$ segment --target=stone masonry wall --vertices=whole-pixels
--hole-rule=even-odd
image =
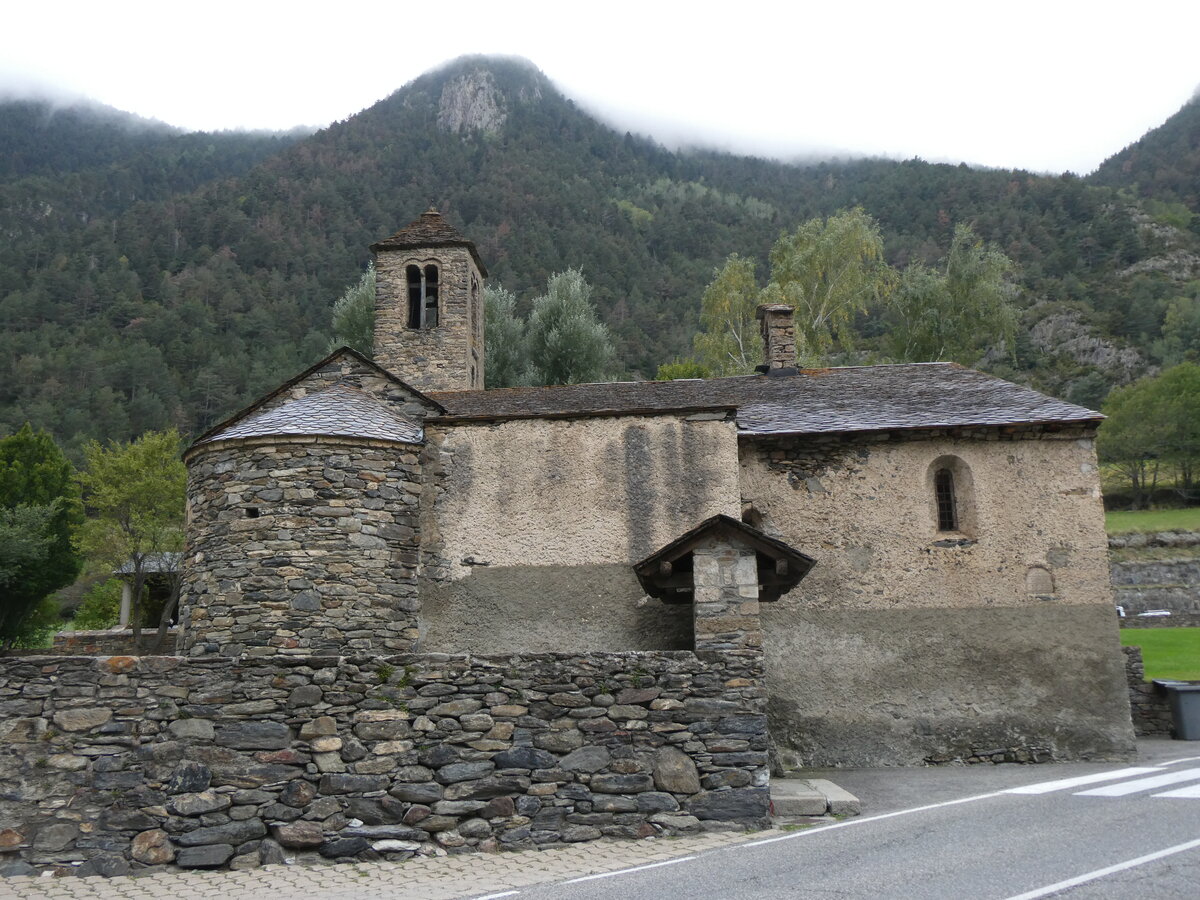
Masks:
[[[526,848],[612,836],[637,837],[763,823],[768,811],[767,736],[760,653],[741,651],[698,655],[692,652],[561,654],[484,658],[435,654],[356,658],[300,656],[230,659],[206,657],[29,657],[0,660],[0,874],[29,874],[35,869],[114,875],[167,864],[185,868],[250,867],[304,853],[332,859],[401,859],[438,848]]]
[[[51,653],[55,655],[77,655],[86,656],[131,654],[138,652],[134,642],[132,629],[126,626],[118,626],[109,629],[97,630],[65,631],[56,633],[53,638]],[[163,647],[169,649],[174,648],[179,629],[173,627],[167,629],[163,642]],[[144,646],[152,647],[156,638],[156,629],[143,629],[142,642]]]
[[[1135,732],[1138,736],[1159,735],[1170,735],[1172,730],[1172,718],[1168,699],[1165,693],[1157,689],[1154,684],[1145,680],[1144,665],[1140,647],[1132,646],[1123,647],[1130,698],[1131,712]]]
[[[482,389],[485,385],[483,339],[482,281],[469,251],[461,247],[441,247],[423,251],[383,250],[376,254],[376,299],[374,339],[374,358],[382,367],[421,391]],[[408,327],[407,265],[417,265],[423,270],[429,263],[439,266],[439,323],[435,328],[413,329]]]
[[[419,447],[393,443],[307,438],[214,444],[189,458],[189,527],[181,601],[182,651],[194,655],[213,653],[229,656],[282,652],[412,650],[417,639],[418,502],[420,489]]]
[[[1128,615],[1118,620],[1122,629],[1129,628],[1141,629],[1156,628],[1200,627],[1200,613],[1174,613],[1167,617]]]
[[[1192,557],[1162,560],[1118,560],[1112,562],[1110,571],[1116,603],[1124,607],[1128,618],[1150,609],[1167,609],[1176,614],[1200,614],[1200,559]]]

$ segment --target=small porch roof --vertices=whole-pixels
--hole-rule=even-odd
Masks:
[[[671,602],[688,602],[692,599],[693,583],[691,555],[698,545],[715,538],[753,549],[757,558],[760,600],[770,602],[794,588],[808,573],[816,563],[815,559],[745,523],[724,514],[718,514],[702,522],[634,566],[635,573],[647,594]]]

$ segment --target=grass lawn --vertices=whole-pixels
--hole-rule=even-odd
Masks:
[[[1176,627],[1177,628],[1120,629],[1121,645],[1141,646],[1147,681],[1157,678],[1184,680],[1200,680],[1200,628]]]
[[[1109,534],[1116,534],[1132,532],[1150,532],[1179,530],[1200,531],[1200,506],[1191,508],[1135,511],[1111,511],[1106,513],[1106,529]]]

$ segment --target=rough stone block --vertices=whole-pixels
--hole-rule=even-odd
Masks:
[[[283,749],[289,747],[292,739],[290,729],[283,723],[264,721],[246,721],[222,725],[216,730],[215,743],[220,746],[238,749],[270,750],[275,749]]]
[[[161,829],[152,829],[137,834],[131,843],[131,855],[134,860],[149,865],[163,865],[173,860],[175,856],[175,851],[169,841],[167,833]]]
[[[683,807],[687,812],[703,820],[722,820],[759,819],[768,815],[770,798],[768,788],[741,788],[727,790],[702,792],[688,799]]]
[[[205,846],[185,847],[180,849],[175,856],[175,864],[181,868],[218,868],[224,865],[234,854],[234,847],[228,844],[214,844]]]
[[[590,787],[593,792],[605,793],[626,794],[638,793],[655,789],[654,780],[650,775],[642,774],[597,774],[592,776]]]
[[[661,791],[674,793],[695,794],[701,790],[699,775],[695,764],[691,758],[680,750],[673,747],[663,747],[655,753],[653,771],[654,784]]]

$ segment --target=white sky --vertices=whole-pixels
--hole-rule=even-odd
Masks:
[[[575,100],[622,128],[649,133],[665,143],[698,142],[736,151],[783,156],[840,152],[1085,173],[1175,112],[1200,86],[1200,0],[1048,0],[990,3],[968,0],[824,0],[641,2],[394,0],[323,2],[129,0],[36,2],[7,0],[0,21],[0,90],[23,92],[34,82],[88,95],[113,106],[191,129],[270,128],[324,124],[351,116],[437,64],[469,52],[526,56]]]

